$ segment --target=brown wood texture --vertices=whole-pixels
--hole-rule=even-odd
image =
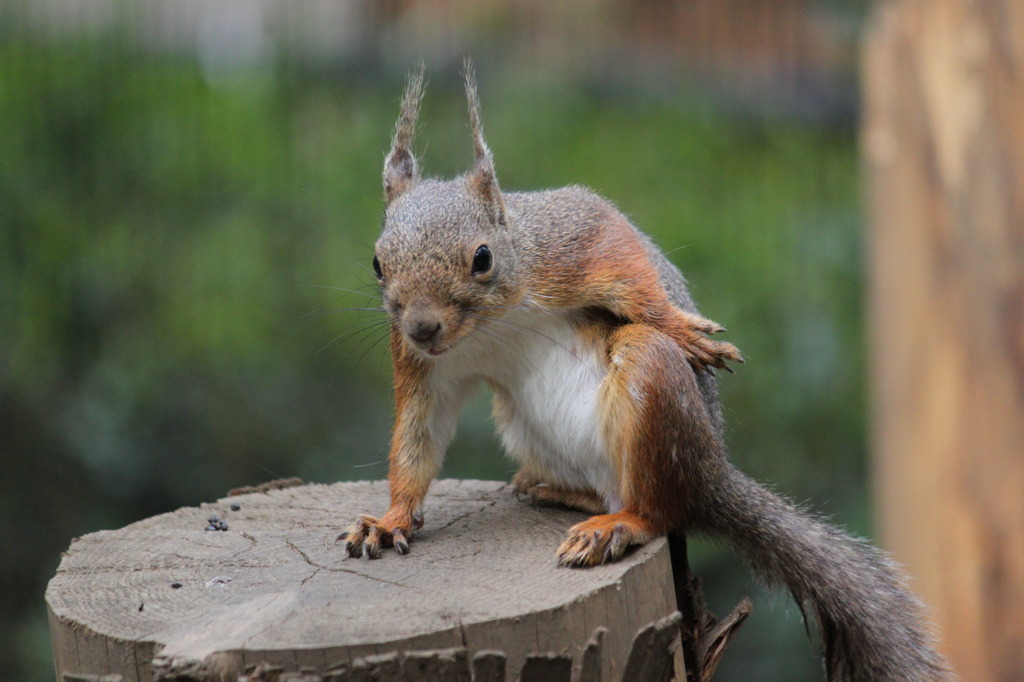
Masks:
[[[541,660],[550,653],[571,658],[576,666],[600,667],[603,679],[618,680],[629,656],[634,633],[676,610],[667,543],[662,538],[632,553],[620,562],[582,571],[556,567],[554,552],[569,527],[586,516],[567,510],[531,507],[514,499],[506,483],[444,480],[435,482],[425,504],[426,525],[417,535],[407,557],[390,550],[379,560],[347,559],[334,537],[360,513],[385,510],[389,498],[383,481],[312,485],[244,494],[146,519],[119,530],[95,532],[72,542],[46,592],[58,675],[120,675],[123,682],[153,679],[153,658],[161,671],[191,672],[199,679],[236,679],[240,671],[255,664],[315,673],[374,662],[372,656],[423,650],[464,649],[466,659],[494,668],[483,651],[504,651],[506,678],[514,679],[530,658],[532,667],[564,666],[565,662]],[[227,522],[228,531],[204,531],[212,514]],[[600,626],[606,630],[585,656],[586,645]],[[401,666],[415,665],[414,657],[403,656]]]
[[[865,47],[863,152],[870,230],[870,312],[876,483],[884,541],[915,579],[913,586],[935,610],[945,651],[964,680],[1024,680],[1024,327],[1024,3],[1019,0],[908,0],[877,5]]]

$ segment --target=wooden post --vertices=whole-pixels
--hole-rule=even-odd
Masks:
[[[915,578],[915,587],[936,612],[945,651],[964,680],[1024,680],[1024,413],[1024,3],[1019,0],[906,0],[879,3],[867,36],[864,79],[865,99],[863,138],[871,252],[870,315],[872,334],[875,472],[884,540]]]
[[[252,492],[146,519],[116,531],[95,532],[72,542],[46,592],[58,681],[123,682],[158,680],[340,682],[344,680],[542,680],[569,682],[570,671],[586,681],[618,680],[630,669],[663,676],[682,669],[670,556],[665,539],[655,540],[616,563],[585,570],[557,568],[553,553],[569,527],[586,516],[568,510],[532,507],[515,500],[505,483],[445,480],[435,482],[425,504],[427,523],[405,557],[389,550],[377,561],[346,559],[334,536],[361,512],[385,510],[389,499],[384,482],[308,485]]]

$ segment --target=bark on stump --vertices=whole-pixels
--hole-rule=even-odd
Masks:
[[[253,665],[291,679],[322,679],[332,669],[349,679],[353,666],[420,667],[479,664],[480,673],[502,667],[492,651],[504,652],[506,680],[549,665],[602,670],[600,680],[620,680],[636,633],[677,610],[668,547],[660,538],[616,563],[587,570],[557,568],[553,554],[569,526],[586,516],[568,510],[532,507],[515,500],[504,483],[444,480],[435,482],[425,504],[426,526],[418,532],[407,557],[388,550],[379,561],[346,559],[334,537],[361,513],[382,513],[389,501],[382,481],[312,485],[244,494],[150,518],[118,530],[93,533],[72,542],[46,592],[58,680],[133,680],[167,679],[233,680]],[[227,531],[205,530],[213,514],[229,526]],[[420,660],[414,652],[446,649],[453,653]],[[678,627],[678,616],[659,627]]]

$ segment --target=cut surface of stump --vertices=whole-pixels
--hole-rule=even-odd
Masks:
[[[601,679],[619,680],[636,631],[676,610],[667,543],[661,538],[628,554],[622,561],[586,570],[557,567],[554,552],[569,527],[586,515],[563,509],[534,507],[514,499],[509,485],[497,482],[442,480],[434,483],[424,505],[426,525],[417,532],[406,557],[388,548],[379,560],[349,559],[335,538],[362,513],[382,514],[390,500],[384,481],[301,486],[239,495],[143,520],[118,530],[92,533],[72,542],[46,592],[58,676],[120,675],[124,682],[188,674],[194,679],[234,680],[248,667],[262,665],[320,674],[369,656],[464,647],[470,661],[478,652],[501,651],[506,655],[506,678],[515,680],[530,656],[570,656],[579,669],[587,643],[598,627],[608,628],[601,643]],[[213,515],[229,529],[207,531]]]

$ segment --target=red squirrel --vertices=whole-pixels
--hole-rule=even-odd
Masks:
[[[390,324],[396,415],[389,457],[390,508],[379,518],[363,514],[343,536],[348,556],[378,558],[384,546],[406,555],[415,530],[423,525],[420,507],[452,437],[461,404],[482,381],[493,391],[495,421],[508,455],[521,466],[513,481],[515,491],[535,502],[558,503],[586,511],[594,516],[571,528],[555,555],[562,566],[585,567],[619,559],[627,548],[673,531],[702,534],[732,543],[767,582],[785,584],[800,605],[818,616],[830,680],[945,680],[953,675],[936,651],[920,605],[885,554],[810,515],[738,471],[727,458],[715,372],[743,359],[734,345],[708,337],[724,329],[698,314],[682,276],[660,250],[607,200],[580,186],[529,193],[503,192],[498,186],[492,154],[483,137],[475,78],[468,62],[464,74],[476,163],[468,173],[452,180],[422,178],[411,148],[424,86],[422,66],[408,81],[383,177],[387,209],[373,264]]]

